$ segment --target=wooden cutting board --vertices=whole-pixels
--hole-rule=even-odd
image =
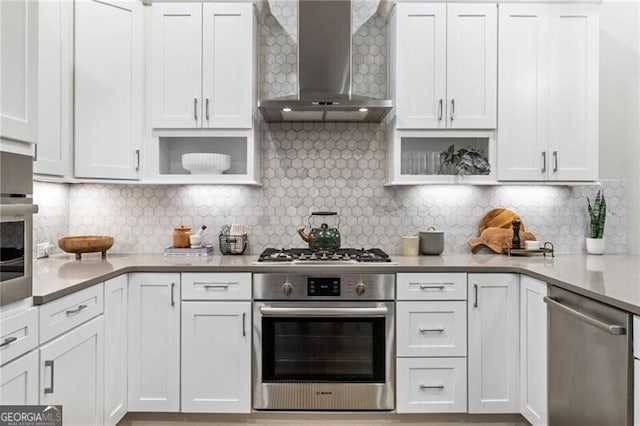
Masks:
[[[505,208],[496,208],[487,212],[481,219],[478,226],[478,235],[481,235],[484,230],[491,227],[508,229],[512,229],[512,223],[515,218],[520,217],[514,212]],[[525,227],[523,223],[521,223],[520,229],[521,233],[525,231]]]

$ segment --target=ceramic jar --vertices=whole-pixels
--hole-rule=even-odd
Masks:
[[[423,231],[419,232],[419,243],[420,253],[424,255],[438,255],[442,253],[444,249],[444,231],[437,231],[434,227],[430,227],[427,231]]]
[[[191,228],[182,225],[173,229],[172,240],[172,246],[175,248],[190,248],[190,242]]]

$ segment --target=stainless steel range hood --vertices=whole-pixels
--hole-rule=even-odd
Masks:
[[[299,0],[298,33],[299,37],[298,66],[299,96],[260,100],[258,106],[267,122],[286,121],[345,121],[380,122],[392,108],[392,100],[370,98],[351,94],[352,71],[351,66],[352,33],[351,0]]]

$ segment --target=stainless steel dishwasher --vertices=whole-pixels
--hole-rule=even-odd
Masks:
[[[548,376],[549,426],[568,426],[572,425],[589,426],[617,425],[622,426],[631,425],[633,420],[633,362],[631,342],[631,315],[625,312],[588,298],[551,286],[549,297],[543,298],[548,306],[549,319]]]

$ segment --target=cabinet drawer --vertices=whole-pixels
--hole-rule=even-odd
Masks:
[[[103,284],[101,283],[77,292],[41,306],[39,322],[40,324],[40,343],[47,341],[56,336],[68,330],[77,326],[94,317],[103,313]]]
[[[18,311],[5,317],[0,320],[0,366],[35,348],[38,344],[38,307],[30,307],[30,308]]]
[[[466,301],[450,301],[446,302],[397,302],[397,356],[466,356],[467,327],[466,310]]]
[[[467,273],[399,273],[397,276],[397,300],[465,300],[467,295]]]
[[[398,358],[397,363],[397,413],[465,413],[467,409],[467,383],[466,358]]]
[[[251,300],[251,284],[252,282],[251,273],[182,273],[182,300]]]

